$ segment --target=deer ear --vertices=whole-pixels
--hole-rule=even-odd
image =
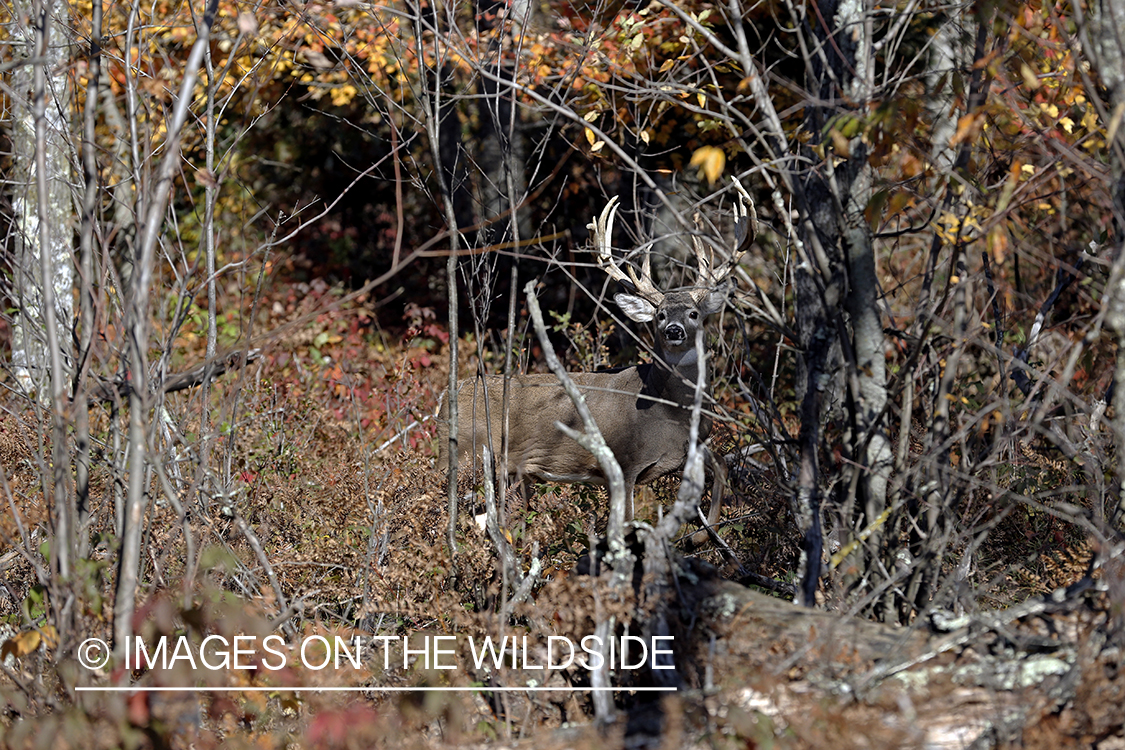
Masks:
[[[635,322],[641,323],[650,322],[655,316],[656,308],[648,301],[640,297],[624,293],[619,293],[614,296],[615,301],[620,308],[629,318]]]
[[[705,316],[719,312],[723,307],[726,302],[728,295],[728,288],[724,285],[718,289],[713,290],[706,294],[699,304],[700,312]]]

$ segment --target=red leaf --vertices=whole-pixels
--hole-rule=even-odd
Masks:
[[[143,727],[148,725],[150,716],[148,700],[148,694],[143,692],[131,694],[127,699],[127,713],[128,719],[134,726]]]

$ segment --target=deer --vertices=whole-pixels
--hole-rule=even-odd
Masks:
[[[626,272],[613,258],[610,242],[619,199],[612,197],[597,219],[589,226],[599,268],[626,289],[613,297],[623,314],[636,323],[655,323],[655,357],[653,362],[611,370],[569,374],[581,391],[606,442],[622,468],[625,483],[626,521],[633,521],[635,488],[682,469],[686,459],[698,364],[695,336],[707,317],[723,309],[730,292],[730,276],[756,235],[756,215],[750,195],[736,181],[735,250],[726,262],[716,263],[713,249],[709,258],[699,237],[692,237],[698,271],[693,289],[663,292],[653,283],[649,251],[645,252],[639,277],[631,265]],[[503,375],[490,375],[462,379],[458,386],[460,425],[457,444],[460,464],[480,460],[485,445],[493,456],[508,450],[508,476],[518,482],[528,478],[544,482],[606,484],[597,459],[555,427],[556,422],[581,430],[581,419],[553,374],[513,374],[510,379],[508,429],[504,436]],[[711,429],[711,419],[703,413],[698,431],[701,447],[712,470],[711,504],[706,522],[713,527],[719,518],[727,473],[724,461],[703,444]],[[449,455],[448,401],[444,393],[438,419],[439,453],[437,467],[447,466]]]

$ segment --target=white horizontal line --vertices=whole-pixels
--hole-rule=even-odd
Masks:
[[[258,686],[238,687],[223,686],[217,687],[192,687],[172,686],[164,687],[142,686],[76,686],[74,690],[84,692],[307,692],[311,691],[320,692],[612,692],[621,691],[644,692],[673,692],[679,689],[675,687],[570,687],[520,686],[444,687],[356,687],[342,686],[308,687],[281,686],[265,687]]]

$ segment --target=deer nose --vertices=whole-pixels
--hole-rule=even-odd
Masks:
[[[686,332],[682,326],[676,323],[672,323],[665,328],[664,335],[667,340],[672,343],[678,343],[683,341],[686,337]]]

